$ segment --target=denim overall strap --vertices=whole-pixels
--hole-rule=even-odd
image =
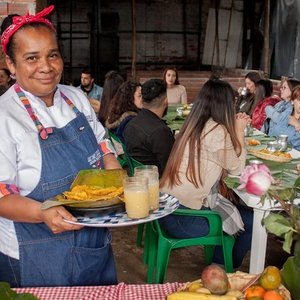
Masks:
[[[53,234],[43,222],[38,224],[14,222],[19,244],[21,281],[20,286],[59,286],[82,285],[105,285],[117,283],[114,260],[111,245],[111,236],[107,228],[92,228],[86,227],[78,231],[70,231],[59,234]],[[27,197],[42,202],[70,188],[71,184],[79,170],[100,167],[101,155],[97,141],[85,115],[78,111],[77,116],[62,128],[54,128],[51,134],[45,139],[39,135],[42,160],[41,177],[36,187]],[[27,111],[32,110],[28,101]]]

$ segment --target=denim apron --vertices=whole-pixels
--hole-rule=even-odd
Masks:
[[[96,228],[86,227],[77,231],[69,231],[58,234],[53,234],[45,223],[34,224],[30,223],[14,222],[16,232],[19,245],[21,286],[25,287],[32,286],[61,286],[84,285],[107,285],[117,283],[117,279],[114,260],[111,245],[111,235],[107,228]],[[76,118],[72,120],[62,128],[44,128],[33,112],[28,100],[17,84],[14,88],[30,116],[38,129],[42,160],[41,176],[37,185],[27,197],[42,202],[64,191],[68,190],[78,171],[82,169],[86,169],[103,166],[103,159],[95,136],[86,118],[62,92],[61,96],[76,114]]]

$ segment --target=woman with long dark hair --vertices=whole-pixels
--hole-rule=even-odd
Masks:
[[[105,75],[105,79],[103,87],[103,92],[102,94],[100,107],[99,111],[98,118],[102,125],[105,126],[105,123],[108,117],[110,103],[112,99],[116,93],[119,87],[124,81],[123,77],[117,72],[115,71],[110,71]]]
[[[281,100],[280,99],[277,95],[272,95],[273,91],[273,85],[270,79],[261,79],[256,83],[255,102],[257,103],[253,110],[251,118],[252,120],[251,125],[255,128],[266,133],[268,133],[269,129],[269,121],[270,121],[267,117],[265,110],[266,106],[272,107]]]
[[[166,68],[164,71],[163,75],[163,79],[165,83],[167,88],[167,92],[168,104],[186,104],[187,102],[187,97],[186,88],[182,85],[181,84],[180,85],[178,72],[176,68]]]
[[[139,111],[142,107],[142,103],[141,84],[137,82],[129,81],[125,81],[119,88],[110,103],[109,111],[109,115],[105,123],[106,128],[112,131],[124,142],[123,131],[130,120],[136,116]]]
[[[236,112],[244,112],[248,114],[249,115],[251,115],[253,110],[256,105],[257,104],[255,100],[256,100],[255,96],[256,86],[255,84],[261,79],[262,79],[259,73],[257,72],[250,72],[246,74],[245,79],[246,95],[240,95],[237,100],[236,107]]]
[[[230,220],[223,224],[223,230],[230,234],[235,234],[239,232],[234,250],[234,267],[239,266],[251,243],[252,212],[242,208],[237,209],[230,201],[218,194],[218,187],[222,173],[227,172],[234,175],[239,175],[245,166],[246,154],[244,147],[244,130],[250,119],[246,114],[241,113],[236,115],[234,111],[234,91],[228,83],[214,78],[205,83],[196,100],[190,113],[177,137],[161,180],[161,187],[163,191],[173,195],[179,199],[181,207],[193,209],[208,209],[217,210],[225,204],[230,207]],[[208,224],[205,219],[198,217],[186,217],[170,215],[160,221],[161,225],[169,234],[178,238],[205,236],[208,231]],[[222,263],[221,253],[216,253],[216,261]]]

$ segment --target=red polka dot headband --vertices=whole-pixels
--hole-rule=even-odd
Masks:
[[[48,15],[53,11],[55,5],[51,5],[38,13],[35,15],[30,15],[28,11],[27,14],[23,16],[14,16],[12,21],[14,22],[10,25],[10,26],[6,28],[1,37],[1,43],[4,53],[7,54],[7,46],[13,34],[17,32],[20,28],[26,24],[33,23],[43,23],[50,27],[53,31],[56,31],[53,25],[48,19],[44,18],[44,17]]]

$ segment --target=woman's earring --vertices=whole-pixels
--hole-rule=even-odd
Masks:
[[[10,75],[11,79],[15,80],[16,78],[14,74],[12,74]]]

